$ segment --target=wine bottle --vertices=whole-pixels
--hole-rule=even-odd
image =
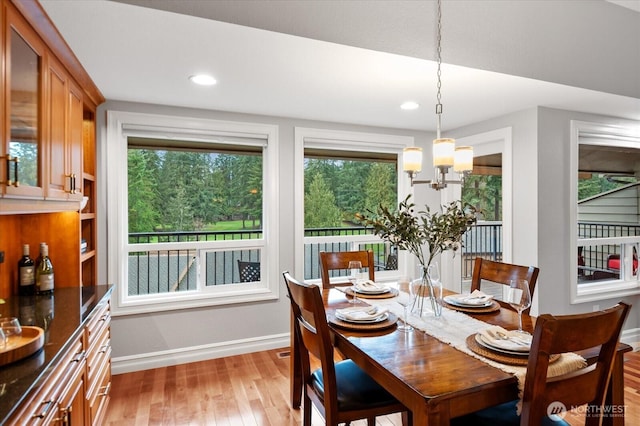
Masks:
[[[54,289],[54,272],[52,263],[48,255],[48,247],[46,244],[42,243],[40,247],[41,253],[41,259],[36,269],[36,292],[39,294],[45,294],[52,293]]]
[[[35,263],[33,259],[31,259],[29,253],[30,249],[28,244],[23,244],[23,257],[18,261],[19,279],[19,295],[33,295],[35,292]]]

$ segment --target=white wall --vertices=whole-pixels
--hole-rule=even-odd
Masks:
[[[112,325],[113,368],[116,373],[155,367],[271,348],[288,346],[289,318],[289,300],[285,297],[286,291],[282,288],[279,300],[245,305],[229,305],[204,308],[114,317]],[[294,127],[323,128],[409,136],[413,136],[417,144],[425,146],[434,138],[431,134],[394,129],[387,129],[275,117],[261,116],[121,102],[108,102],[99,107],[98,169],[99,195],[99,282],[108,282],[105,253],[107,243],[105,197],[107,182],[103,174],[107,167],[122,167],[122,173],[126,173],[126,165],[111,165],[105,163],[104,147],[105,139],[104,130],[106,111],[112,110],[237,121],[275,124],[279,126],[280,178],[279,222],[280,230],[280,260],[279,271],[287,270],[294,272],[293,244],[294,236],[294,183],[293,179],[294,157]],[[421,203],[429,202],[434,194],[424,194],[416,198]]]
[[[513,131],[513,263],[537,265],[541,269],[536,294],[538,311],[560,314],[592,311],[592,304],[570,305],[569,276],[576,263],[570,257],[568,228],[575,225],[569,214],[570,202],[569,195],[569,120],[595,121],[610,124],[621,124],[625,122],[607,117],[545,108],[533,108],[451,131],[445,135],[458,138],[508,127]],[[270,348],[286,346],[289,327],[289,306],[283,290],[280,300],[246,305],[233,305],[113,318],[112,339],[115,373],[130,371]],[[293,227],[294,193],[293,170],[294,127],[299,126],[415,136],[417,145],[428,146],[433,136],[425,133],[283,118],[197,110],[119,102],[109,102],[100,107],[99,129],[103,128],[106,109],[277,124],[279,128],[279,140],[281,157],[280,178],[280,270],[293,270]],[[625,327],[634,342],[640,331],[640,297],[629,297],[626,301],[635,305]],[[425,187],[416,187],[416,203],[437,206],[439,202],[438,194]],[[99,192],[104,195],[104,158],[101,154],[105,137],[99,137]],[[100,215],[100,253],[106,253],[105,214]],[[108,282],[104,255],[99,255],[100,282]],[[615,304],[618,300],[599,301],[601,308]],[[99,212],[104,212],[104,199],[99,199]]]

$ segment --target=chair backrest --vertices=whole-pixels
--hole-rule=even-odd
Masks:
[[[528,280],[530,293],[532,298],[534,293],[539,272],[539,268],[532,266],[524,266],[488,260],[476,257],[474,266],[471,284],[471,291],[477,290],[481,290],[481,284],[483,280],[505,285],[509,285],[511,280],[518,279],[524,279]],[[501,305],[513,309],[511,306],[498,300]],[[529,308],[522,312],[528,314],[531,308]]]
[[[320,361],[323,376],[325,395],[337,395],[337,389],[333,355],[333,347],[320,287],[298,281],[285,271],[283,275],[290,299],[294,325],[293,329],[295,346],[299,349],[299,356],[301,361],[303,380],[307,381],[311,374],[310,353]],[[324,401],[325,411],[335,410],[337,414],[337,398],[328,398]]]
[[[260,262],[256,262],[246,261],[237,260],[240,280],[242,282],[249,282],[260,281]]]
[[[332,270],[347,270],[350,261],[360,261],[363,268],[367,268],[369,277],[370,280],[375,281],[375,268],[373,251],[369,250],[367,251],[355,251],[333,252],[320,252],[320,265],[322,284],[323,288],[329,288],[334,286],[350,284],[348,281],[331,283],[329,271]]]
[[[545,314],[537,318],[530,355],[529,356],[523,398],[521,425],[542,425],[542,416],[546,416],[549,405],[554,402],[562,402],[568,409],[585,404],[595,407],[586,417],[586,425],[598,425],[604,403],[620,333],[630,306],[622,302],[607,310],[584,314],[560,316]],[[598,358],[594,364],[575,372],[547,379],[550,355],[578,351],[587,349],[598,350]]]

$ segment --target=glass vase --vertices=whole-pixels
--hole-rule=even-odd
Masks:
[[[442,283],[439,274],[437,264],[427,266],[419,265],[419,273],[420,277],[411,282],[411,291],[414,299],[412,312],[419,316],[424,316],[427,312],[432,312],[435,317],[440,317],[442,314],[442,305],[441,301],[443,292]]]

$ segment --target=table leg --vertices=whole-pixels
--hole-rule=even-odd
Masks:
[[[625,409],[624,394],[624,353],[620,351],[617,351],[614,359],[614,363],[611,377],[605,400],[605,412],[603,415],[602,425],[624,426],[624,413]]]

